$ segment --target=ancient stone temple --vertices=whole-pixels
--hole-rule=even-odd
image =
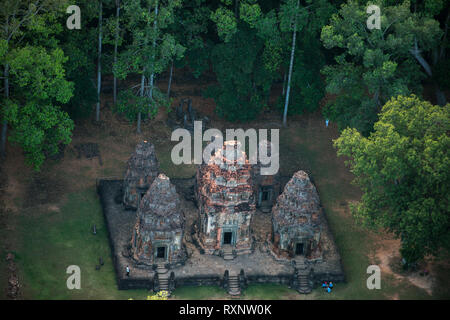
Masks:
[[[123,190],[124,194],[123,199],[124,206],[128,209],[137,209],[141,199],[146,192],[157,175],[159,170],[159,165],[153,144],[147,141],[143,141],[137,145],[135,151],[131,156],[127,163],[127,168],[123,185]]]
[[[271,165],[269,164],[262,164],[259,159],[256,164],[252,166],[252,178],[256,200],[256,207],[265,212],[270,212],[280,192],[281,185],[280,184],[280,175],[279,171],[274,175],[261,175],[261,168],[268,167]],[[259,143],[260,149],[267,150],[267,156],[269,157],[273,156],[272,153],[271,146],[270,141],[264,140]]]
[[[175,186],[171,184],[169,178],[163,174],[157,176],[142,199],[138,208],[136,222],[132,236],[131,243],[132,256],[139,264],[152,265],[159,262],[167,263],[171,266],[182,265],[187,258],[185,246],[182,242],[185,223],[179,196],[176,191]]]
[[[250,222],[255,209],[255,205],[251,175],[251,167],[245,153],[239,149],[239,142],[233,140],[225,142],[223,147],[214,154],[207,163],[200,166],[197,172],[197,178],[196,196],[200,213],[199,220],[199,241],[206,254],[228,255],[230,251],[234,254],[251,253],[252,239],[250,232]]]
[[[300,256],[309,259],[316,259],[321,257],[321,229],[322,211],[320,204],[319,197],[315,187],[311,182],[307,173],[303,171],[297,171],[286,185],[282,194],[278,197],[276,205],[272,208],[273,238],[273,251],[277,256],[287,258],[293,258]]]

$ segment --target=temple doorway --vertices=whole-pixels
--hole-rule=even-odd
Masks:
[[[232,243],[232,232],[224,232],[223,240],[223,244],[228,245],[226,244],[231,245]]]
[[[157,247],[157,251],[156,258],[158,258],[165,259],[166,257],[166,247],[162,246],[163,247]]]
[[[304,244],[302,243],[296,243],[295,251],[295,255],[304,255]]]
[[[260,188],[259,197],[259,201],[258,206],[267,206],[271,204],[273,188],[272,186],[263,186]]]

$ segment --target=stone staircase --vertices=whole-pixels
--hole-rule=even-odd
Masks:
[[[170,294],[169,285],[169,276],[168,269],[166,269],[164,263],[157,263],[157,266],[156,271],[158,276],[159,288],[160,291],[168,291]]]
[[[312,289],[310,278],[311,272],[310,267],[306,265],[303,257],[299,257],[295,259],[296,263],[296,268],[297,276],[296,274],[297,280],[297,291],[302,294],[306,294],[311,293]]]
[[[233,253],[233,249],[232,246],[228,245],[223,245],[222,249],[223,251],[223,256],[224,260],[233,260],[235,257]]]
[[[241,291],[239,283],[239,277],[238,275],[230,274],[228,280],[228,293],[233,296],[237,296],[241,294]]]

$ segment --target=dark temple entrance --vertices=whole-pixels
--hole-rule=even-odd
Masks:
[[[257,206],[264,212],[268,212],[271,210],[273,203],[274,193],[273,186],[261,186],[259,189],[258,199]]]
[[[166,247],[157,247],[157,258],[162,258],[164,259],[166,255],[165,252],[166,254]]]
[[[224,232],[223,244],[232,244],[232,232]]]
[[[295,252],[296,255],[303,255],[304,253],[304,247],[303,243],[296,243]]]

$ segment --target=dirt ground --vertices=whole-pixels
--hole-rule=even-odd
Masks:
[[[380,268],[382,273],[392,275],[395,279],[400,280],[406,279],[413,285],[423,289],[431,296],[433,295],[433,288],[435,284],[435,281],[433,264],[429,262],[430,256],[426,261],[419,264],[416,271],[404,271],[401,267],[401,257],[399,252],[400,246],[400,240],[396,239],[390,240],[386,239],[382,241],[380,248],[376,250],[375,257],[373,257],[377,264]],[[423,270],[428,270],[429,274],[424,276]]]

